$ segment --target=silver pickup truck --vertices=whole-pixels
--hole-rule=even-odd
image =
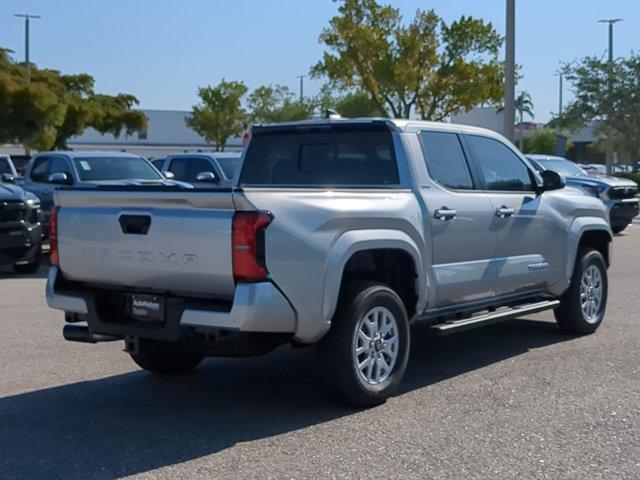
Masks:
[[[140,367],[156,373],[177,373],[191,370],[206,356],[258,355],[286,343],[302,346],[316,344],[319,369],[333,398],[357,405],[378,404],[390,396],[401,382],[409,356],[410,324],[419,321],[430,323],[435,333],[444,334],[554,308],[558,327],[575,334],[594,333],[604,318],[607,296],[607,272],[612,234],[603,202],[564,187],[563,177],[552,171],[538,172],[508,141],[491,131],[464,126],[407,120],[357,119],[328,119],[254,127],[235,187],[225,190],[113,185],[89,189],[74,187],[57,190],[51,228],[51,268],[46,289],[49,306],[65,311],[65,339],[89,342],[124,340],[126,350]]]

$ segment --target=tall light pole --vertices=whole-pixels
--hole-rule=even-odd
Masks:
[[[614,18],[612,19],[601,19],[597,21],[600,23],[608,23],[608,60],[610,68],[612,67],[614,59],[613,54],[613,25],[623,20],[620,18]],[[610,144],[607,150],[606,161],[606,171],[609,176],[612,173],[613,157],[615,154],[613,151],[613,146]]]
[[[623,20],[624,19],[618,18],[612,19],[601,19],[597,21],[600,23],[608,23],[608,59],[611,64],[613,61],[613,25]]]
[[[503,120],[503,133],[509,140],[514,141],[515,109],[515,0],[506,0],[506,30],[505,63],[504,101]]]
[[[564,72],[563,70],[559,70],[558,72],[553,75],[559,77],[559,97],[558,112],[558,116],[561,117],[563,112],[563,80]]]
[[[304,80],[306,77],[305,75],[301,75],[296,77],[300,80],[300,104],[303,104],[304,100]]]
[[[14,17],[23,18],[25,19],[25,68],[28,82],[31,78],[30,63],[30,19],[39,19],[42,17],[38,15],[28,14],[14,14]]]

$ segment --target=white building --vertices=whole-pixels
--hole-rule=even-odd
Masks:
[[[91,128],[87,129],[82,135],[72,137],[68,143],[69,147],[75,150],[116,150],[125,151],[148,157],[164,156],[173,153],[198,150],[207,151],[215,150],[216,144],[208,142],[193,130],[187,126],[186,121],[191,112],[187,111],[154,110],[141,109],[148,119],[148,127],[146,131],[129,136],[122,135],[117,138],[112,134],[103,135]],[[242,148],[241,137],[229,139],[226,148],[230,150],[237,150]]]

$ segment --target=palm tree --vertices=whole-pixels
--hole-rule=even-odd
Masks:
[[[520,125],[519,126],[519,147],[522,152],[523,149],[523,118],[525,113],[532,118],[534,117],[533,111],[533,105],[530,94],[525,91],[521,91],[515,100],[515,106],[516,110],[519,114]]]

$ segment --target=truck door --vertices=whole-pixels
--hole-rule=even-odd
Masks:
[[[537,193],[534,173],[517,153],[500,140],[483,136],[467,135],[466,138],[494,213],[493,220],[496,239],[496,261],[500,266],[497,276],[496,295],[532,291],[543,289],[559,280],[564,265],[566,246],[566,234],[563,220],[554,205],[552,196]]]
[[[432,256],[432,273],[436,284],[435,301],[429,306],[437,308],[484,299],[495,295],[495,269],[492,263],[495,250],[495,236],[493,230],[493,215],[491,203],[481,189],[458,133],[447,131],[423,131],[418,134],[425,162],[424,181],[420,181],[420,190],[428,211],[428,217],[424,220],[430,223]]]

